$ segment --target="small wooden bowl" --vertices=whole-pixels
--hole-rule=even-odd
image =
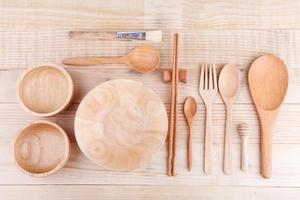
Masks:
[[[73,94],[73,82],[70,76],[66,70],[62,67],[58,66],[54,64],[46,64],[48,63],[36,66],[29,69],[23,74],[19,82],[19,86],[18,91],[20,101],[24,108],[28,111],[37,116],[50,116],[54,115],[58,113],[67,107],[71,101]]]
[[[14,143],[14,154],[17,166],[24,172],[29,175],[37,177],[41,177],[50,175],[56,172],[64,166],[68,160],[70,151],[70,146],[68,137],[62,128],[56,124],[49,121],[39,120],[41,121],[36,121],[29,124],[22,129],[17,136]]]

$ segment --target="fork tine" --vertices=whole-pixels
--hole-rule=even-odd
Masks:
[[[203,90],[204,88],[204,66],[202,63],[200,75],[200,79],[199,88],[200,86],[199,90]]]
[[[217,82],[216,69],[215,65],[213,65],[213,77],[214,85],[214,89],[217,90],[218,88]]]
[[[213,74],[213,66],[211,63],[209,66],[209,84],[208,89],[214,90],[212,89],[214,89],[213,84],[213,77],[214,79]]]
[[[204,90],[207,90],[209,88],[208,81],[208,77],[209,79],[208,74],[208,67],[209,66],[205,65],[205,69],[204,80],[205,81],[204,84]]]

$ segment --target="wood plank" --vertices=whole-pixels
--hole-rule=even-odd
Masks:
[[[299,68],[300,58],[297,53],[300,51],[300,30],[272,30],[268,31],[264,30],[204,30],[206,31],[188,29],[180,31],[179,60],[179,65],[184,68],[199,68],[202,63],[214,63],[219,64],[234,63],[246,69],[254,58],[266,53],[274,53],[283,59],[289,68]],[[132,49],[142,42],[93,41],[73,40],[68,39],[68,30],[32,31],[22,31],[22,35],[17,31],[5,31],[1,30],[0,35],[1,46],[0,53],[0,69],[17,68],[26,68],[40,63],[51,62],[61,64],[62,60],[66,58],[80,56],[95,56],[99,55],[106,56],[118,56],[127,54]],[[172,35],[173,31],[163,31],[163,43],[150,43],[161,51],[161,66],[165,68],[170,68],[171,63]],[[108,68],[129,68],[125,65],[100,65],[97,67]]]
[[[300,191],[300,162],[297,157],[300,153],[299,117],[300,109],[300,56],[300,16],[300,0],[289,1],[279,0],[274,1],[266,0],[259,1],[237,0],[220,1],[166,0],[129,0],[125,1],[113,0],[87,0],[83,2],[75,0],[55,1],[40,1],[2,0],[0,4],[0,101],[0,199],[20,199],[21,194],[24,199],[109,199],[224,199],[298,199]],[[89,56],[98,55],[115,56],[125,54],[142,42],[73,41],[68,38],[68,30],[97,29],[108,31],[120,30],[163,29],[163,43],[152,43],[161,50],[161,66],[166,69],[171,65],[172,33],[176,31],[180,32],[180,67],[188,69],[189,76],[188,85],[181,84],[179,101],[181,109],[186,95],[195,95],[199,103],[199,114],[194,128],[193,153],[195,157],[193,172],[189,173],[186,168],[186,124],[181,110],[179,115],[178,176],[174,178],[166,177],[166,145],[155,155],[149,164],[140,169],[126,173],[105,171],[88,160],[80,151],[75,142],[73,130],[73,119],[79,102],[90,89],[104,81],[117,78],[128,78],[143,82],[147,86],[153,88],[162,99],[168,110],[170,86],[162,83],[159,72],[143,75],[134,72],[124,65],[95,66],[88,69],[67,68],[74,80],[76,92],[74,101],[70,108],[58,115],[46,118],[57,123],[66,129],[72,141],[71,150],[71,157],[65,168],[52,176],[40,179],[29,177],[21,173],[14,165],[12,146],[13,139],[17,131],[26,123],[36,118],[23,111],[17,103],[16,88],[19,77],[23,70],[33,65],[46,62],[60,63],[64,58],[76,56]],[[224,105],[218,95],[214,109],[214,173],[210,177],[203,174],[204,108],[197,93],[200,63],[215,63],[220,64],[233,63],[237,64],[243,77],[241,91],[233,116],[233,130],[240,121],[247,121],[250,125],[251,131],[249,143],[249,170],[246,174],[239,170],[240,142],[238,135],[234,133],[233,144],[234,175],[225,176],[222,171],[224,123]],[[262,179],[259,173],[259,135],[258,120],[247,88],[246,73],[253,59],[265,53],[274,53],[283,59],[289,68],[290,78],[290,86],[287,98],[278,119],[274,141],[273,177],[269,180]]]
[[[264,199],[269,198],[273,200],[279,200],[283,199],[292,200],[297,200],[300,193],[300,188],[280,188],[258,187],[234,187],[200,186],[116,186],[106,185],[108,186],[98,185],[89,186],[85,185],[67,185],[59,186],[55,185],[45,186],[32,186],[21,186],[0,186],[0,198],[7,200],[16,200],[20,199],[20,193],[23,199],[40,200],[38,199],[49,200],[71,199],[75,200],[87,199],[91,200],[106,199],[118,200],[116,199],[131,200],[150,199],[163,200],[172,198],[173,199],[203,200],[205,199],[216,200],[223,199],[240,200],[242,196],[243,200]],[[46,191],[48,195],[44,195]]]
[[[177,168],[178,176],[171,178],[166,175],[166,162],[167,154],[166,145],[154,156],[148,165],[131,172],[113,172],[102,169],[87,159],[80,151],[76,144],[72,142],[71,149],[71,157],[65,168],[55,174],[48,177],[40,178],[33,178],[26,175],[19,171],[15,166],[10,142],[0,142],[0,150],[3,154],[0,158],[0,177],[10,177],[0,179],[0,184],[10,185],[11,184],[104,184],[127,185],[190,185],[229,186],[262,186],[285,187],[300,187],[300,172],[296,166],[299,166],[300,160],[295,158],[300,154],[300,146],[297,144],[274,144],[273,163],[273,175],[271,179],[267,180],[261,177],[259,171],[260,166],[259,161],[259,144],[249,144],[249,171],[246,173],[240,171],[240,144],[233,144],[233,174],[229,176],[223,174],[222,166],[223,158],[223,145],[219,144],[214,144],[213,163],[213,171],[212,175],[205,175],[203,171],[203,143],[194,142],[193,152],[194,158],[194,165],[192,173],[187,171],[186,162],[185,140],[179,140],[178,145],[178,157]]]
[[[128,69],[106,69],[102,68],[98,69],[90,68],[67,68],[74,82],[75,89],[73,103],[79,103],[88,92],[102,82],[113,79],[130,79],[142,82],[146,86],[153,89],[160,97],[164,103],[170,103],[170,83],[166,84],[162,82],[162,75],[160,70],[150,74],[141,74]],[[21,69],[0,70],[0,93],[5,94],[0,96],[0,103],[18,103],[17,88],[19,78],[24,71]],[[184,103],[186,96],[193,95],[199,103],[202,102],[198,91],[200,69],[187,69],[188,77],[187,84],[179,83],[180,90],[178,100],[179,103]],[[300,90],[300,69],[293,69],[289,69],[289,88],[285,102],[293,104],[300,103],[300,92],[296,92]],[[247,70],[248,66],[240,66],[241,74],[241,86],[236,103],[241,104],[252,104],[252,100],[250,96],[248,87]],[[219,94],[214,102],[218,104],[224,104]]]
[[[62,2],[52,1],[44,1],[32,0],[28,2],[7,0],[1,1],[0,8],[3,17],[0,18],[0,28],[19,29],[105,29],[138,29],[142,28],[151,29],[163,28],[164,29],[188,29],[186,28],[199,29],[275,29],[300,28],[299,14],[300,4],[299,0],[291,1],[286,1],[282,0],[272,1],[267,0],[252,2],[244,0],[216,1],[218,0],[209,1],[177,0],[176,2],[169,0],[162,1],[156,0],[130,0],[124,1],[112,0],[108,2],[104,0],[88,0],[84,2],[67,0]]]
[[[281,143],[300,144],[300,136],[299,134],[300,130],[298,117],[300,112],[300,108],[299,104],[284,104],[279,115],[275,130],[274,139],[274,143]],[[31,116],[30,114],[22,110],[21,106],[14,104],[0,104],[0,141],[11,141],[15,135],[23,126],[31,121],[38,119],[45,119]],[[239,143],[240,139],[236,129],[238,124],[242,122],[247,122],[249,125],[249,130],[252,134],[249,134],[249,143],[253,143],[255,144],[259,142],[259,122],[253,105],[243,104],[239,104],[234,107],[232,120],[233,140],[234,143]],[[57,123],[66,130],[71,140],[75,142],[73,126],[73,123],[78,104],[72,104],[68,109],[60,114],[46,118],[49,120]],[[225,117],[225,105],[217,104],[213,106],[214,142],[218,144],[223,144]],[[198,104],[198,111],[193,128],[194,136],[193,141],[197,143],[202,143],[204,138],[205,116],[205,109],[203,104]],[[185,138],[187,133],[187,127],[183,113],[183,104],[178,105],[179,110],[178,115],[178,132],[181,139]],[[169,111],[170,105],[165,103],[168,113]]]

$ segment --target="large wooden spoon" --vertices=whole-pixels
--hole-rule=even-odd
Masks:
[[[257,112],[259,116],[261,127],[261,173],[264,178],[270,178],[272,169],[272,146],[273,130],[275,125],[276,117],[282,104],[287,92],[288,84],[288,70],[286,66],[282,60],[275,56],[271,54],[267,54],[256,59],[252,64],[249,71],[248,77],[249,85],[251,93]]]
[[[197,111],[197,103],[194,97],[188,96],[186,99],[184,106],[184,112],[185,116],[188,126],[188,133],[187,152],[187,160],[188,170],[191,171],[192,165],[192,128],[193,122],[195,118]]]
[[[153,71],[159,67],[160,63],[160,54],[159,50],[158,50],[153,47],[149,45],[142,45],[137,47],[127,54],[128,55],[117,57],[86,57],[70,58],[63,60],[63,64],[67,65],[80,66],[92,65],[101,64],[126,64],[134,69],[139,72],[144,73],[149,73]]]
[[[232,108],[234,103],[237,96],[240,85],[240,78],[239,73],[234,64],[228,64],[223,67],[223,68],[220,74],[219,79],[219,90],[224,102],[226,106],[226,121],[224,149],[224,162],[223,169],[225,174],[231,174],[232,170],[232,163],[231,159],[232,151],[231,143],[232,138],[231,129],[231,118]]]

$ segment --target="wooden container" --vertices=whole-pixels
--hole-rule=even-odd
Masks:
[[[14,145],[14,154],[16,163],[19,168],[24,172],[29,175],[37,177],[41,177],[50,175],[56,172],[64,166],[68,160],[70,151],[70,146],[68,137],[62,128],[53,122],[41,120],[30,123],[27,125],[20,131],[15,140]]]
[[[18,93],[20,101],[24,108],[26,110],[37,116],[50,116],[54,115],[58,113],[67,107],[71,101],[73,94],[73,83],[71,78],[67,71],[62,67],[58,66],[54,64],[46,64],[48,63],[36,66],[29,69],[21,76],[19,83]]]
[[[74,129],[77,142],[82,152],[91,160],[98,165],[105,169],[115,171],[129,171],[145,165],[150,161],[152,157],[163,145],[167,135],[168,125],[167,113],[164,105],[160,98],[151,89],[147,88],[142,84],[132,80],[116,79],[102,83],[89,92],[79,105],[75,118]]]

